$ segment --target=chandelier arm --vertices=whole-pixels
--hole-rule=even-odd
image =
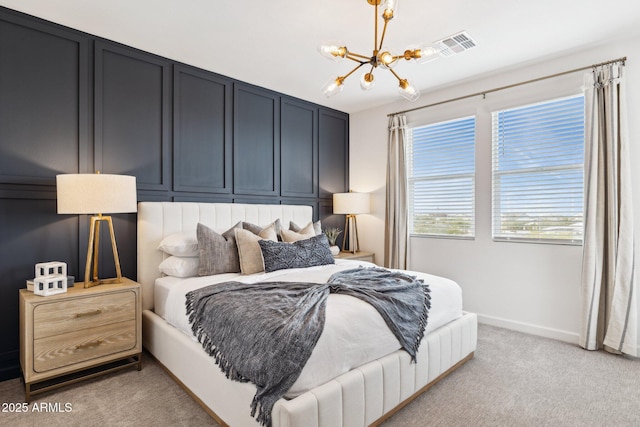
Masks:
[[[349,52],[346,58],[353,59],[349,57],[351,57],[364,59],[368,60],[365,62],[369,62],[371,61],[371,57],[363,55],[350,52]]]
[[[374,21],[374,43],[373,47],[374,53],[373,51],[374,56],[377,55],[377,51],[380,49],[377,49],[378,41],[378,6],[379,2],[375,2]],[[381,42],[380,45],[382,44]]]
[[[364,63],[361,63],[351,70],[350,72],[340,78],[343,80],[343,81],[360,68],[364,65],[366,64],[366,62],[362,62]]]
[[[348,59],[352,61],[356,62],[360,64],[366,64],[371,62],[369,61],[363,61],[359,59],[347,56],[346,59]]]
[[[388,70],[397,78],[400,83],[403,80],[393,69],[389,68]]]
[[[388,22],[390,21],[386,19],[385,18],[381,37],[378,49],[378,51],[382,50],[382,48],[386,32]]]

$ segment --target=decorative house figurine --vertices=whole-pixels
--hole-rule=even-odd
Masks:
[[[62,262],[53,261],[51,262],[36,263],[35,268],[35,277],[37,278],[43,276],[58,275],[67,276],[67,267],[66,263]]]
[[[48,296],[67,292],[67,265],[63,262],[48,262],[36,264],[35,269],[34,287],[33,289],[35,294],[44,296]]]

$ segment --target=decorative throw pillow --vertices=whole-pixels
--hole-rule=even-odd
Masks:
[[[322,234],[322,231],[321,220],[319,220],[314,223],[312,223],[313,229],[316,235]],[[290,221],[289,226],[289,230],[297,232],[299,232],[302,228],[292,221]],[[305,227],[305,228],[309,226],[309,224]]]
[[[273,222],[265,226],[261,226],[247,222],[243,222],[242,227],[243,229],[248,230],[257,235],[259,235],[261,231],[273,225],[275,232],[278,237],[282,228],[280,220],[281,219],[277,219]]]
[[[240,272],[240,267],[237,246],[234,231],[237,228],[241,228],[243,222],[239,222],[230,229],[220,235],[210,228],[200,223],[197,226],[197,235],[199,258],[199,262],[198,275],[203,276],[227,273]]]
[[[158,249],[170,255],[191,257],[198,256],[198,243],[196,233],[195,231],[191,232],[181,232],[172,234],[164,238],[160,243]]]
[[[313,224],[311,222],[305,227],[296,231],[282,229],[280,234],[283,242],[292,243],[301,240],[307,239],[315,236],[316,235]]]
[[[162,261],[159,266],[159,270],[166,275],[183,278],[196,276],[198,275],[199,257],[188,257],[170,256]]]
[[[273,224],[260,231],[257,235],[248,230],[240,229],[235,229],[235,236],[237,244],[240,266],[242,274],[252,274],[264,271],[264,264],[261,250],[258,242],[264,239],[276,242],[277,238]]]
[[[275,242],[264,240],[258,241],[264,261],[264,268],[265,272],[269,272],[283,269],[302,268],[321,265],[334,264],[334,258],[330,251],[328,240],[324,233],[310,238],[292,243]]]

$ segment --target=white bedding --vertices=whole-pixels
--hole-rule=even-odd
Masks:
[[[356,367],[384,356],[400,348],[398,341],[388,328],[380,315],[373,307],[361,300],[346,295],[330,294],[327,302],[325,328],[311,356],[298,379],[289,391],[286,397],[294,397],[304,392]],[[154,296],[155,302],[155,312],[172,325],[195,340],[186,315],[185,296],[189,291],[205,286],[228,281],[237,281],[245,283],[255,283],[263,281],[304,281],[318,283],[326,282],[335,272],[359,266],[375,266],[364,261],[336,260],[336,264],[302,269],[279,270],[274,272],[245,275],[234,273],[182,279],[168,276],[156,279]],[[431,286],[431,308],[425,334],[461,316],[462,312],[461,288],[452,280],[419,272],[409,272],[421,278]]]

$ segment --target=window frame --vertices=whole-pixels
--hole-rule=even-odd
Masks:
[[[584,127],[586,120],[586,101],[583,93],[573,93],[575,94],[556,97],[549,97],[543,100],[494,110],[490,113],[491,127],[491,237],[494,242],[532,243],[545,244],[581,246],[584,238],[584,215],[585,211],[584,200],[585,178],[585,152],[586,146]],[[499,149],[495,132],[495,117],[498,113],[552,103],[581,97],[583,101],[583,133],[582,162],[558,166],[536,166],[506,171],[496,171],[497,166],[496,153]],[[496,190],[499,185],[496,180],[496,176],[516,176],[535,173],[574,172],[578,170],[582,172],[582,187],[580,191],[582,198],[581,220],[582,224],[579,238],[566,238],[512,236],[496,235],[498,226],[496,222],[499,218],[497,197]]]
[[[477,226],[476,199],[476,181],[477,133],[477,127],[478,119],[476,114],[469,114],[453,118],[431,122],[431,123],[408,126],[407,130],[408,134],[406,152],[407,184],[408,224],[409,236],[423,238],[453,239],[462,240],[474,240],[476,236]],[[416,232],[414,228],[415,223],[414,218],[415,206],[414,197],[413,184],[417,182],[425,182],[443,180],[469,179],[471,177],[471,186],[470,190],[471,200],[470,205],[471,211],[469,216],[471,220],[470,234],[450,234],[427,232],[429,233]],[[441,125],[446,125],[454,122],[470,120],[473,119],[472,160],[473,172],[413,177],[413,170],[414,158],[413,153],[413,130],[427,127]]]

